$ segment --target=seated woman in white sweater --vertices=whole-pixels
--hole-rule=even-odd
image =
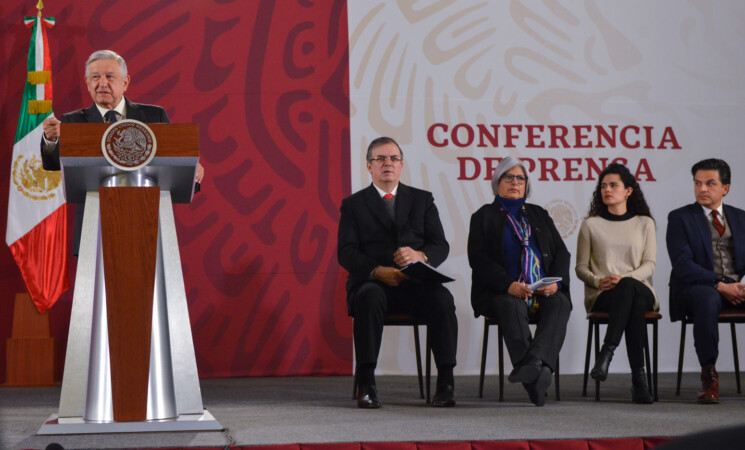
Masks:
[[[613,162],[600,174],[598,183],[593,195],[588,216],[581,225],[577,243],[577,260],[575,270],[578,277],[585,285],[585,307],[587,311],[600,311],[609,313],[609,321],[603,345],[591,374],[594,379],[604,381],[607,377],[610,362],[624,332],[628,356],[632,374],[632,398],[635,403],[649,404],[653,402],[646,382],[643,351],[646,337],[645,311],[658,310],[659,306],[652,285],[652,275],[656,266],[656,241],[655,224],[638,183],[625,166]]]

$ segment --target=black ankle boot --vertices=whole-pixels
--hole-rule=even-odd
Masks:
[[[600,381],[606,381],[610,363],[617,345],[603,344],[594,367],[591,371],[590,374],[593,379]]]
[[[653,398],[650,394],[644,367],[632,369],[632,398],[634,403],[641,404],[653,404]]]

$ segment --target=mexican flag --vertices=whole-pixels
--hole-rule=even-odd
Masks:
[[[11,164],[6,241],[19,268],[31,297],[40,313],[46,312],[69,286],[67,266],[68,262],[67,233],[67,211],[60,171],[44,171],[40,155],[40,144],[42,137],[42,121],[52,113],[51,59],[48,53],[47,30],[54,26],[54,18],[42,18],[40,14],[36,17],[25,17],[25,24],[32,32],[27,62],[28,74],[21,106]]]

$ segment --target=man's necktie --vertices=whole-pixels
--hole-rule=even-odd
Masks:
[[[395,221],[395,204],[394,195],[390,193],[388,193],[383,196],[385,208],[390,218]]]
[[[109,110],[111,111],[106,112],[104,117],[106,123],[114,123],[118,121],[118,117],[117,113],[113,110]]]
[[[714,226],[720,237],[724,234],[725,230],[724,225],[720,222],[719,218],[719,214],[717,210],[712,210],[711,215],[712,213],[712,222]]]

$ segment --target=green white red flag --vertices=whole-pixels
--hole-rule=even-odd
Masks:
[[[51,59],[48,52],[47,30],[54,26],[54,18],[42,18],[40,8],[38,17],[25,17],[25,24],[32,32],[27,62],[27,76],[14,145],[11,166],[6,242],[21,272],[30,295],[40,313],[46,312],[69,286],[68,272],[67,211],[60,171],[43,171],[40,153],[43,120],[52,113]]]

